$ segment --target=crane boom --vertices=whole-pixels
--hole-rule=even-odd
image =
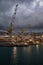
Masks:
[[[15,18],[17,10],[18,4],[16,4],[16,6],[14,14],[13,14],[11,23],[7,31],[10,33],[12,32],[13,26],[13,25]]]

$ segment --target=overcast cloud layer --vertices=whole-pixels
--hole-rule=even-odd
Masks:
[[[28,27],[30,23],[31,28],[32,27],[43,28],[43,0],[0,0],[0,27],[1,25],[4,26],[9,26],[9,25],[11,21],[12,15],[13,17],[14,10],[17,3],[19,4],[16,15],[16,17],[14,22],[14,26],[17,27]]]

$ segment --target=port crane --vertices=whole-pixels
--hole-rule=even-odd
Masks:
[[[9,39],[13,38],[12,37],[12,34],[13,26],[15,19],[17,10],[18,4],[16,4],[15,10],[13,15],[12,18],[11,22],[7,30],[10,35]]]
[[[12,33],[13,27],[13,25],[15,18],[17,10],[18,4],[16,4],[15,12],[14,13],[12,17],[12,19],[10,25],[11,26],[9,26],[7,31],[10,33]]]

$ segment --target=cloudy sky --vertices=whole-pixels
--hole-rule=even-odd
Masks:
[[[31,27],[42,28],[43,28],[43,0],[0,0],[0,26],[9,26],[10,23],[15,9],[16,4],[18,3],[19,4],[17,10],[16,17],[14,22],[14,26],[17,27],[28,27],[30,24]]]

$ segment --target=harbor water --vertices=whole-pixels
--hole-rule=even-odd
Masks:
[[[43,46],[39,45],[31,45],[28,47],[0,47],[0,65],[43,65]]]

